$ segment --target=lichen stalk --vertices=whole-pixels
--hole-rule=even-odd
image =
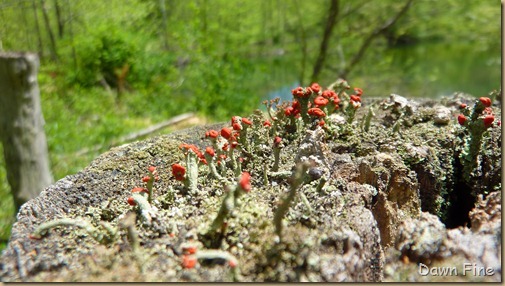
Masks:
[[[367,115],[365,117],[363,129],[366,132],[368,132],[370,128],[371,122],[371,120],[375,115],[374,111],[372,107],[370,107],[369,106]]]
[[[282,240],[283,219],[285,215],[288,211],[290,207],[296,196],[297,191],[304,181],[306,172],[307,172],[309,166],[306,164],[300,163],[302,164],[297,164],[296,169],[293,174],[291,178],[290,190],[288,194],[281,202],[274,215],[274,219],[275,231],[280,240]]]
[[[186,164],[187,168],[186,179],[184,180],[184,184],[186,188],[191,194],[195,194],[199,191],[197,190],[198,174],[198,160],[197,156],[192,150],[188,150],[186,157]]]
[[[94,239],[98,242],[102,244],[106,244],[111,243],[114,239],[116,232],[111,233],[112,227],[107,227],[105,234],[100,231],[95,227],[91,223],[84,219],[79,219],[63,218],[50,221],[42,224],[37,227],[30,237],[36,239],[41,239],[50,229],[61,226],[72,226],[80,228],[84,230]]]
[[[148,201],[144,192],[134,192],[136,193],[132,193],[132,197],[135,204],[138,206],[139,212],[141,216],[145,222],[150,223],[152,219],[153,216],[155,216],[156,211]]]
[[[207,161],[210,173],[210,175],[216,179],[221,182],[226,182],[226,178],[225,180],[218,172],[215,164],[214,157],[210,155],[207,153],[205,153],[205,157]]]

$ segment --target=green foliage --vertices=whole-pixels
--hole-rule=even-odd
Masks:
[[[15,214],[13,197],[10,193],[10,188],[7,182],[5,165],[4,161],[3,156],[0,159],[0,197],[2,198],[0,201],[0,250],[5,247],[10,236],[10,232],[12,224],[15,219],[14,214]],[[0,144],[0,153],[3,155],[3,149]]]
[[[100,27],[97,31],[89,35],[83,35],[76,38],[76,48],[79,61],[78,68],[75,76],[76,82],[84,86],[89,87],[94,86],[99,78],[104,77],[108,83],[115,86],[117,69],[121,69],[125,65],[132,66],[138,53],[138,49],[133,41],[129,39],[127,34],[114,28],[106,27]]]

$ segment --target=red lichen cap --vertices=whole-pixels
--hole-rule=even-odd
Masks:
[[[181,181],[185,180],[184,179],[185,174],[186,170],[182,165],[178,164],[173,164],[172,167],[172,173],[176,180]]]
[[[196,145],[183,143],[183,144],[180,145],[180,148],[185,151],[188,150],[186,151],[192,150],[200,159],[203,155]]]
[[[265,120],[263,123],[263,126],[267,127],[271,127],[272,124],[271,123],[269,120]]]
[[[321,107],[325,106],[329,103],[328,99],[324,98],[326,97],[321,96],[317,96],[314,100],[314,104],[317,106]]]
[[[287,116],[291,116],[293,114],[294,108],[291,106],[287,107],[284,110],[284,114]]]
[[[321,91],[321,88],[319,84],[317,83],[313,83],[310,88],[311,88],[313,92],[317,94],[318,93]]]
[[[229,139],[231,137],[232,133],[232,129],[225,127],[221,129],[221,136],[225,138],[225,139]]]
[[[483,111],[483,114],[492,115],[493,115],[493,111],[491,107],[485,107]]]
[[[191,269],[195,267],[197,263],[197,258],[193,255],[183,255],[182,265],[184,268]]]
[[[460,125],[464,125],[467,120],[468,119],[464,116],[466,115],[460,114],[458,116],[458,122]]]
[[[145,188],[140,187],[136,187],[132,189],[131,192],[134,193],[143,192],[148,193],[149,191]]]
[[[304,89],[302,87],[298,87],[292,90],[292,95],[296,97],[300,97],[304,96]]]
[[[336,96],[331,99],[333,99],[333,103],[336,107],[337,109],[340,102],[340,98],[339,100],[338,96]]]
[[[154,166],[149,166],[148,171],[151,173],[155,173],[156,171],[156,167]]]
[[[238,264],[236,260],[232,259],[231,261],[230,259],[228,263],[231,268],[235,268],[237,265]]]
[[[493,115],[488,115],[484,117],[483,120],[485,127],[490,127],[494,121],[494,119],[495,119]]]
[[[242,130],[242,126],[238,123],[233,123],[232,125],[233,129],[238,131],[241,130]]]
[[[250,181],[251,177],[249,173],[247,172],[243,172],[239,181],[239,185],[243,191],[248,192],[251,190],[251,186]]]
[[[361,98],[359,96],[355,95],[351,95],[350,98],[351,101],[357,102],[361,102]]]
[[[133,197],[128,197],[127,202],[129,205],[134,206],[136,205],[135,201]]]
[[[461,109],[463,109],[467,107],[467,104],[463,103],[461,103],[459,107]]]
[[[209,146],[208,148],[207,146],[205,152],[211,156],[213,157],[215,156],[215,152],[213,148]]]
[[[327,115],[319,108],[311,108],[308,110],[308,114],[314,116],[319,117],[323,117]]]
[[[195,254],[197,251],[197,246],[195,245],[186,245],[182,247],[183,252],[186,254]]]
[[[364,91],[360,88],[354,88],[354,90],[357,96],[361,96],[363,92]]]
[[[281,143],[282,139],[281,137],[277,136],[274,138],[274,146],[279,147],[277,146]]]
[[[247,118],[242,118],[242,123],[249,125],[252,125],[252,121],[251,121]]]
[[[487,97],[480,97],[479,99],[482,104],[486,107],[490,107],[492,103],[491,99]]]
[[[337,96],[335,92],[331,90],[325,90],[324,92],[323,90],[322,96],[325,98],[329,99],[335,96]]]
[[[207,131],[205,135],[206,137],[217,138],[219,134],[218,131],[214,130],[211,130]]]
[[[144,176],[142,179],[143,182],[149,182],[151,178],[149,177],[151,176]]]

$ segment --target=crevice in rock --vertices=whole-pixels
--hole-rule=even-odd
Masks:
[[[454,188],[449,193],[446,199],[448,203],[445,212],[445,216],[441,218],[447,229],[452,229],[457,228],[460,226],[464,226],[471,227],[471,222],[469,217],[469,213],[474,207],[477,198],[472,194],[472,190],[470,186],[464,182],[464,178],[462,176],[462,165],[457,157],[454,161],[455,176],[454,180],[455,180]]]

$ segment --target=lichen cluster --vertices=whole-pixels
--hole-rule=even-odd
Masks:
[[[247,117],[233,116],[230,123],[212,127],[169,146],[158,146],[139,160],[145,173],[129,173],[132,178],[118,194],[87,210],[71,213],[72,219],[65,218],[39,225],[32,233],[32,242],[41,242],[44,237],[50,238],[52,227],[79,239],[87,235],[123,259],[133,259],[141,279],[172,281],[219,281],[223,280],[264,281],[379,281],[382,276],[381,256],[384,248],[393,247],[397,224],[407,218],[416,218],[422,210],[438,215],[443,221],[447,219],[455,188],[463,179],[460,174],[466,161],[456,160],[463,149],[457,138],[476,135],[462,130],[451,110],[425,105],[417,105],[399,96],[394,96],[388,101],[370,101],[369,108],[361,111],[363,91],[359,88],[352,89],[346,81],[340,79],[324,91],[318,84],[293,89],[293,101],[281,102],[274,100],[265,102],[266,112],[257,111]],[[489,132],[480,132],[480,145],[501,144],[501,138],[490,137]],[[472,170],[490,168],[486,155],[478,149],[478,164]],[[107,267],[116,267],[109,256],[98,259]],[[76,232],[62,230],[60,226],[77,226]],[[499,188],[495,179],[491,179],[490,188]],[[355,274],[348,272],[350,268],[360,270]],[[492,173],[502,170],[493,166]],[[134,155],[141,156],[143,150]]]

